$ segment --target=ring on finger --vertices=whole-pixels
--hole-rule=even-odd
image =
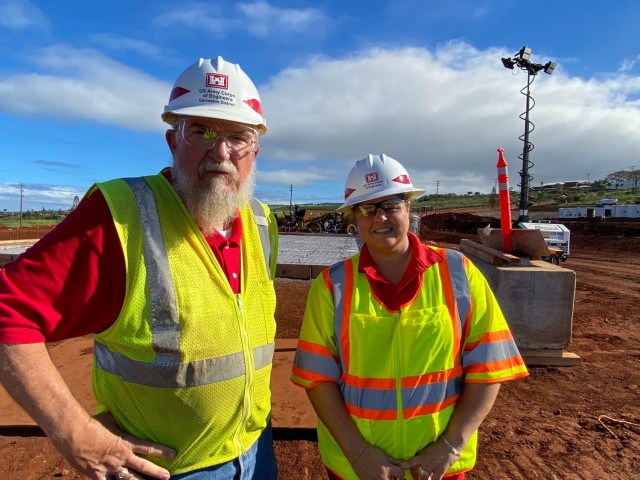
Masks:
[[[117,480],[123,480],[129,476],[130,474],[129,470],[125,467],[123,466],[112,476]]]

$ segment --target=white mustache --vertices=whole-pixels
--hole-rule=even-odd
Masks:
[[[236,167],[229,161],[222,162],[218,162],[213,160],[207,160],[206,162],[200,165],[199,170],[200,174],[208,172],[226,173],[231,175],[235,179],[239,176],[238,171]]]

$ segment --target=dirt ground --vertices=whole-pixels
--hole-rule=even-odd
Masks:
[[[582,357],[582,365],[574,367],[531,367],[528,379],[505,384],[493,409],[480,431],[479,461],[474,471],[466,476],[471,479],[521,480],[540,479],[558,480],[629,479],[640,477],[640,234],[637,223],[604,228],[579,225],[572,229],[572,256],[563,266],[576,271],[577,279],[572,342],[568,350]],[[4,480],[50,479],[54,478],[77,479],[83,478],[72,470],[36,428],[0,429],[0,478]],[[282,479],[326,479],[315,442],[290,432],[280,432],[276,434],[275,446]],[[306,296],[310,281],[277,280],[276,284],[278,299],[278,338],[297,338]],[[420,232],[424,240],[450,247],[458,246],[460,238],[473,238],[456,232],[428,230]]]

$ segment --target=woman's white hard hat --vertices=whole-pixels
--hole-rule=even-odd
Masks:
[[[171,92],[168,104],[164,108],[162,119],[169,124],[173,125],[177,119],[183,116],[190,116],[226,120],[251,125],[262,135],[267,132],[266,121],[262,113],[262,105],[256,87],[239,65],[226,61],[219,55],[216,59],[207,59],[201,58],[182,73],[176,81]]]
[[[345,203],[338,208],[338,212],[343,211],[357,204],[392,195],[400,195],[408,199],[416,198],[424,194],[425,190],[415,188],[410,179],[407,170],[396,160],[384,154],[375,155],[370,154],[365,158],[356,162],[346,179],[344,195]]]

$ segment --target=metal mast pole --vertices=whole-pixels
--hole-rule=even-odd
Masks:
[[[528,196],[530,180],[529,171],[529,151],[531,150],[529,141],[530,125],[529,119],[530,103],[531,72],[527,70],[526,104],[525,117],[525,129],[523,143],[523,161],[521,173],[521,187],[519,205],[519,222],[528,222],[528,205],[529,201]]]

